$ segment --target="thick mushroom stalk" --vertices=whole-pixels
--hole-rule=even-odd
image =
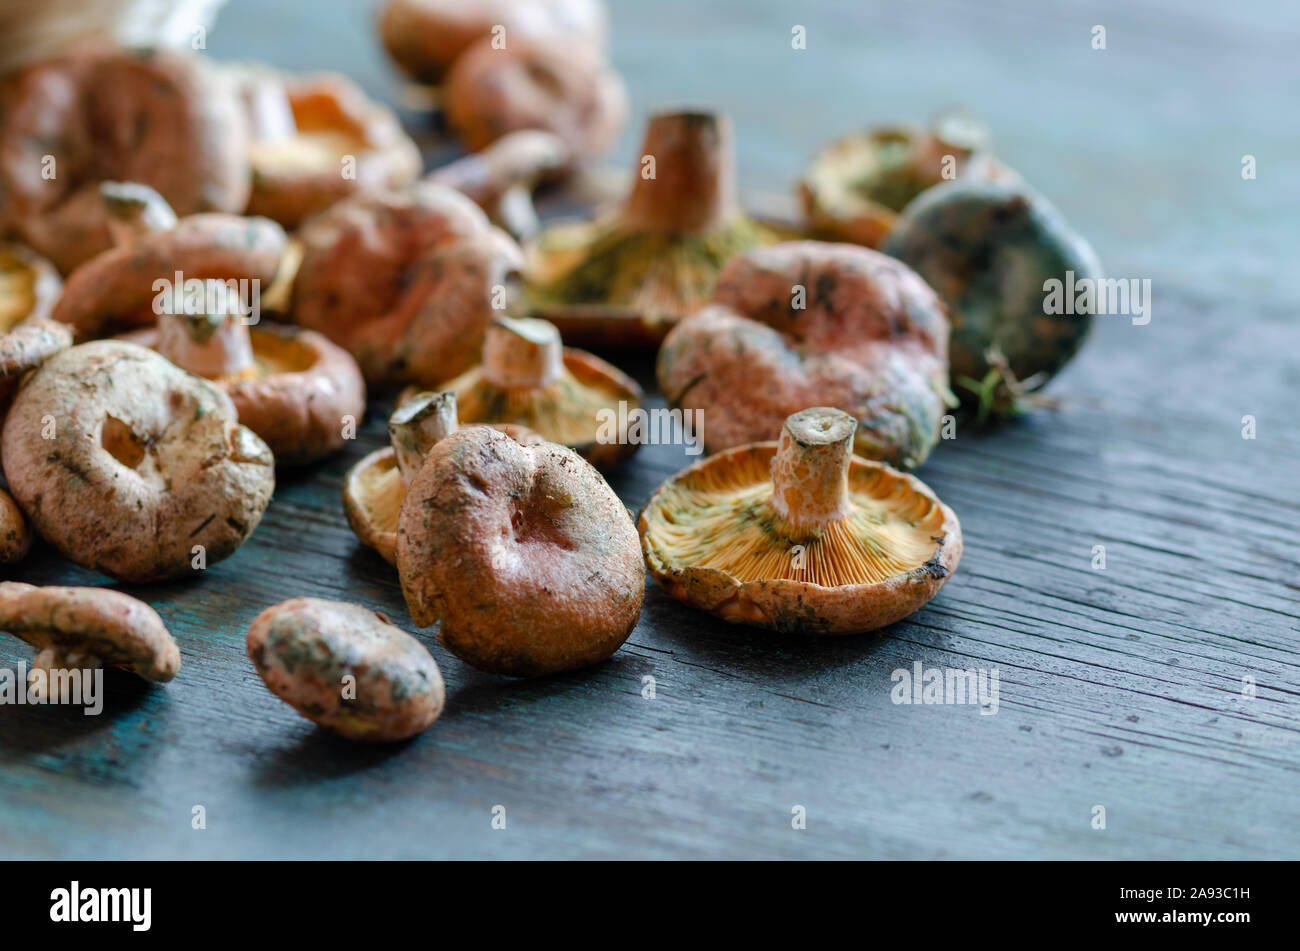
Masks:
[[[204,282],[203,306],[196,312],[190,312],[173,298],[158,320],[157,350],[170,361],[188,372],[209,379],[231,379],[252,376],[255,369],[250,331],[238,304],[230,300],[232,290],[221,281],[209,280]]]
[[[662,233],[707,231],[727,224],[737,213],[737,205],[731,123],[726,117],[706,112],[661,113],[650,119],[642,145],[642,168],[624,205],[623,219],[634,230]],[[654,158],[653,174],[649,174],[645,157]]]
[[[773,508],[796,533],[819,534],[828,523],[849,517],[852,511],[848,477],[853,450],[856,421],[851,415],[834,408],[814,407],[792,415],[785,422],[771,463]]]
[[[503,317],[496,320],[486,333],[483,354],[483,377],[490,385],[501,388],[544,388],[559,379],[564,370],[563,349],[558,329],[547,321],[531,318],[513,318]]]
[[[397,408],[390,418],[388,428],[393,449],[403,485],[408,485],[419,471],[428,452],[437,442],[456,431],[458,427],[455,393],[449,392],[421,392]]]

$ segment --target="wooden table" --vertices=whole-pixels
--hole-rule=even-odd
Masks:
[[[655,106],[683,103],[719,106],[735,116],[744,186],[785,193],[819,142],[870,122],[924,117],[951,103],[967,103],[992,123],[1002,156],[1047,194],[1096,245],[1111,275],[1153,280],[1152,322],[1103,319],[1093,342],[1051,388],[1064,405],[989,434],[962,430],[919,473],[961,516],[967,548],[958,574],[929,607],[879,636],[809,641],[725,625],[681,606],[651,585],[640,624],[616,657],[595,670],[536,682],[513,682],[472,671],[423,634],[445,672],[450,700],[441,721],[412,743],[382,750],[346,744],[315,729],[266,691],[243,652],[246,624],[265,606],[298,594],[359,601],[409,622],[392,570],[352,538],[338,504],[341,473],[382,438],[382,405],[354,446],[312,473],[284,474],[262,526],[238,554],[191,583],[130,588],[155,605],[180,640],[185,665],[174,683],[154,688],[114,675],[104,716],[22,706],[0,710],[0,857],[610,857],[1293,858],[1300,854],[1300,620],[1296,398],[1300,371],[1297,95],[1300,10],[1292,5],[1113,0],[767,4],[615,2],[613,56],[631,86],[636,117],[615,159],[630,168],[642,117]],[[395,85],[371,32],[368,5],[233,0],[208,40],[211,55],[344,70],[390,99]],[[997,669],[1001,696],[996,716],[972,706],[893,704],[891,672],[931,667]],[[631,509],[688,460],[681,446],[649,446],[611,482]],[[13,575],[37,583],[104,583],[42,550]],[[15,665],[26,649],[5,638],[0,665]],[[807,50],[790,49],[793,25],[807,28]],[[1256,156],[1258,178],[1242,179],[1243,155]],[[506,830],[491,828],[493,806],[506,806]],[[1092,49],[1093,26],[1106,26],[1107,49]],[[191,828],[194,806],[206,807],[206,829]],[[1257,438],[1242,439],[1243,416],[1255,417]],[[795,806],[806,809],[806,829],[791,828]],[[651,383],[648,359],[627,367]],[[656,679],[655,699],[642,697],[643,677]]]

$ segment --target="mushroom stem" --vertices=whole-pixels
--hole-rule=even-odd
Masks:
[[[624,205],[623,220],[633,230],[655,232],[700,232],[723,226],[736,214],[737,205],[731,124],[725,117],[705,112],[660,113],[650,119],[643,142],[635,183]]]
[[[421,468],[425,457],[433,446],[458,428],[456,400],[454,391],[419,393],[401,406],[390,417],[388,430],[403,484],[409,485]]]
[[[848,516],[851,512],[848,479],[857,420],[841,410],[825,407],[815,407],[790,415],[784,424],[771,465],[773,507],[792,529],[798,532],[818,531],[828,523]]]
[[[511,187],[522,185],[529,189],[543,177],[557,174],[569,165],[571,155],[563,140],[552,133],[540,130],[520,130],[503,136],[481,152],[468,155],[429,173],[424,180],[454,188],[481,205],[490,204]]]
[[[172,230],[176,226],[178,219],[174,211],[163,197],[153,189],[143,184],[123,182],[105,182],[100,185],[100,196],[108,216],[109,233],[115,245],[122,246],[129,244],[143,236]]]
[[[231,289],[221,281],[209,280],[204,282],[202,307],[191,307],[187,297],[178,303],[174,295],[165,311],[158,319],[157,351],[173,363],[190,373],[210,379],[226,378],[250,374],[253,369],[253,356],[249,326],[229,300]]]
[[[540,319],[500,317],[487,329],[483,351],[483,377],[490,385],[501,388],[542,388],[557,380],[563,371],[563,350],[558,330],[554,325]]]

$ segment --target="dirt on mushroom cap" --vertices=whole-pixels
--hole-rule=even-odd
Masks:
[[[656,375],[672,406],[693,409],[704,419],[703,431],[709,452],[777,437],[787,416],[810,405],[838,406],[857,418],[857,453],[909,468],[921,464],[939,439],[939,425],[950,395],[947,388],[947,321],[942,303],[920,278],[899,262],[861,246],[805,241],[762,247],[732,260],[719,276],[714,302],[673,329],[659,352]]]
[[[143,582],[185,575],[233,554],[257,526],[274,488],[272,453],[250,430],[238,424],[231,399],[216,385],[186,373],[152,351],[123,341],[99,341],[68,349],[42,366],[21,388],[3,425],[3,468],[15,498],[42,537],[73,562],[121,580]],[[196,551],[202,551],[202,566],[195,563]]]
[[[301,597],[267,608],[251,623],[246,638],[248,654],[269,689],[305,717],[354,740],[395,741],[408,738],[427,728],[442,712],[445,690],[440,670],[426,648],[382,615],[356,604]]]
[[[990,351],[1004,357],[1014,378],[1023,382],[1036,376],[1039,387],[1073,357],[1087,337],[1093,320],[1092,314],[1045,315],[1045,281],[1065,281],[1069,271],[1079,280],[1100,278],[1103,271],[1094,251],[1047,200],[1023,184],[968,180],[947,183],[928,190],[906,207],[881,249],[916,270],[946,303],[952,323],[950,359],[954,392],[970,403],[977,397],[962,381],[981,380],[991,370]]]
[[[487,427],[468,427],[437,443],[410,487],[399,518],[397,560],[404,595],[417,625],[441,622],[439,639],[453,653],[482,670],[517,676],[536,676],[589,666],[607,658],[627,639],[641,612],[645,573],[636,532],[622,503],[595,469],[570,450],[548,442],[529,448]]]
[[[484,213],[466,196],[445,186],[420,183],[408,189],[352,196],[310,219],[299,233],[304,249],[294,294],[293,322],[322,333],[354,355],[369,383],[393,384],[411,382],[432,386],[463,372],[476,362],[486,327],[499,312],[492,307],[495,291],[521,262],[521,251],[507,235],[490,225]]]

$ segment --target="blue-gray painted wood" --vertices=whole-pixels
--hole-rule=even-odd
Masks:
[[[314,729],[264,689],[242,649],[246,625],[265,606],[296,594],[360,600],[409,623],[392,570],[353,540],[337,503],[341,473],[382,438],[381,405],[354,447],[310,473],[283,479],[264,522],[246,548],[193,583],[128,589],[154,603],[182,644],[183,672],[163,688],[112,675],[110,708],[98,719],[59,709],[0,708],[0,857],[117,857],[1296,857],[1300,852],[1300,666],[1297,396],[1300,362],[1295,101],[1300,97],[1300,13],[1294,4],[1097,0],[1046,5],[1028,0],[842,3],[615,2],[613,56],[630,83],[637,120],[656,106],[698,102],[735,116],[743,185],[751,191],[785,193],[818,143],[870,122],[914,118],[963,102],[990,120],[1003,157],[1048,195],[1097,246],[1112,275],[1153,280],[1153,319],[1146,327],[1111,318],[1053,388],[1064,408],[942,444],[919,474],[960,514],[967,544],[959,573],[928,608],[879,636],[812,642],[729,626],[687,610],[651,586],[641,622],[625,648],[599,669],[539,682],[511,682],[472,671],[423,634],[446,674],[449,700],[444,718],[416,741],[386,750],[350,745]],[[370,5],[233,0],[208,41],[212,55],[346,70],[379,96],[394,97],[394,81],[370,30]],[[1000,709],[892,704],[892,670],[928,666],[997,668]],[[610,481],[632,509],[687,459],[681,447],[651,446]],[[102,582],[40,550],[13,577],[40,583]],[[630,166],[639,131],[627,132],[616,160]],[[26,652],[5,639],[0,664],[14,665]],[[1241,179],[1242,155],[1256,155],[1259,179]],[[808,49],[789,48],[793,25],[807,27]],[[1091,49],[1092,26],[1106,26],[1107,50]],[[1242,416],[1257,418],[1258,439],[1241,439]],[[493,805],[507,807],[507,829],[490,828]],[[807,807],[807,830],[791,829],[793,806]],[[207,830],[191,829],[192,806],[206,807]],[[657,678],[657,699],[642,699],[643,675]],[[1094,545],[1106,546],[1106,570],[1092,570]],[[1106,830],[1090,826],[1096,805],[1106,807]],[[649,361],[629,368],[649,384]]]

